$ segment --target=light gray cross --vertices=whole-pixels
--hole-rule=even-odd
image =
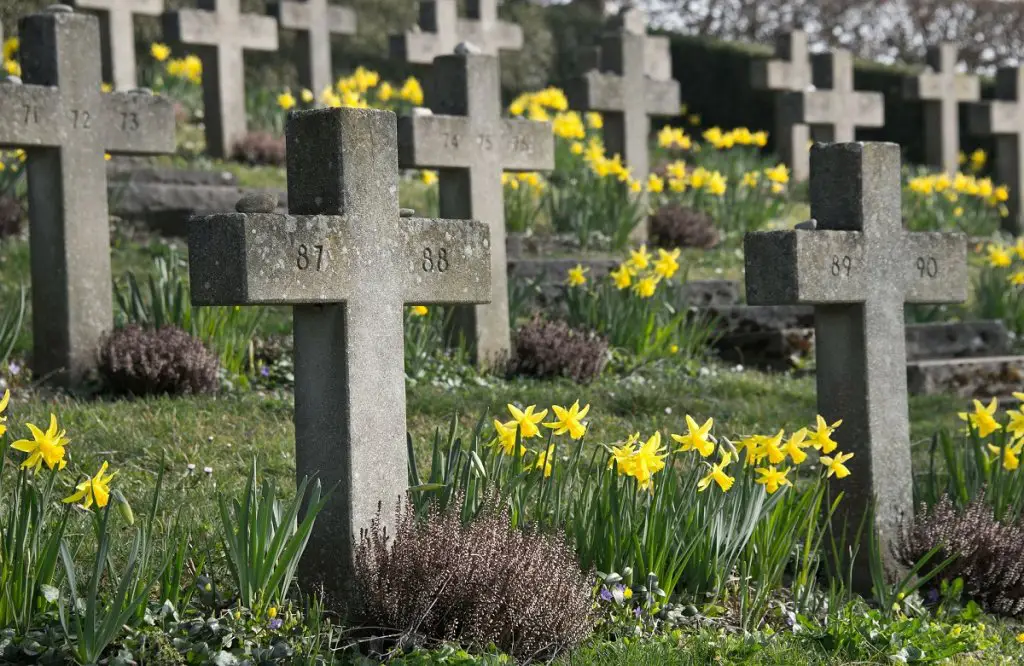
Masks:
[[[957,51],[955,44],[945,42],[939,46],[928,47],[926,59],[928,70],[905,81],[904,94],[910,99],[923,101],[925,116],[925,155],[928,164],[954,174],[959,170],[959,103],[964,102],[976,102],[981,98],[980,83],[978,76],[956,73]]]
[[[498,20],[497,0],[467,0],[467,19],[458,18],[456,0],[419,0],[420,17],[417,28],[391,37],[390,45],[392,57],[412,63],[427,64],[432,63],[435,57],[451,53],[460,42],[470,42],[482,53],[488,55],[498,55],[501,50],[516,51],[523,48],[523,36],[521,28],[515,23]]]
[[[271,17],[240,13],[240,0],[199,0],[199,10],[185,9],[164,14],[163,28],[167,40],[193,46],[203,63],[203,91],[206,152],[215,157],[230,157],[237,141],[244,137],[247,128],[245,102],[243,50],[277,51],[278,45],[277,21]]]
[[[968,280],[965,237],[960,234],[907,232],[902,227],[900,146],[887,143],[846,143],[828,145],[816,144],[811,151],[810,201],[817,229],[750,233],[745,236],[745,268],[748,304],[814,304],[818,411],[829,423],[843,419],[834,436],[841,452],[856,454],[848,466],[853,474],[834,486],[846,494],[840,507],[854,530],[874,498],[875,518],[883,543],[882,554],[889,555],[888,545],[913,513],[903,304],[958,302],[966,300]],[[862,552],[856,574],[859,587],[869,586],[870,578]]]
[[[648,142],[650,131],[650,116],[670,116],[678,114],[680,107],[679,84],[673,80],[655,80],[646,75],[647,36],[636,33],[635,28],[630,23],[620,28],[619,32],[604,39],[600,50],[601,68],[589,71],[580,79],[570,82],[566,92],[571,106],[576,109],[600,111],[604,116],[604,139],[609,154],[621,154],[633,177],[642,181],[646,180],[649,170]],[[635,228],[631,237],[637,241],[645,241],[647,234],[646,220]]]
[[[81,9],[96,10],[100,20],[101,42],[104,46],[102,53],[103,76],[105,80],[111,82],[116,90],[129,90],[138,87],[136,67],[135,36],[133,19],[134,15],[158,16],[164,12],[164,0],[69,0],[68,4]]]
[[[969,129],[974,135],[995,136],[995,177],[999,182],[1007,184],[1010,189],[1010,197],[1007,203],[1009,215],[1002,220],[1004,229],[1016,236],[1024,233],[1024,151],[1021,143],[1024,139],[1024,67],[1006,67],[996,70],[996,99],[970,104],[968,117]]]
[[[36,375],[64,384],[78,385],[94,365],[99,339],[111,329],[113,315],[106,177],[104,153],[145,154],[173,152],[175,120],[171,102],[146,92],[101,93],[99,24],[95,16],[73,13],[60,5],[46,13],[29,15],[20,21],[21,61],[25,85],[0,82],[0,147],[26,149],[27,159],[33,318],[33,369]]]
[[[333,85],[331,50],[331,34],[351,35],[357,32],[357,16],[352,8],[329,4],[326,0],[283,0],[270,6],[271,14],[277,18],[281,28],[299,31],[298,50],[300,58],[297,64],[301,83],[319,96],[325,88]]]
[[[862,92],[855,90],[852,53],[844,49],[837,49],[832,52],[812,56],[812,77],[816,89],[783,94],[782,114],[788,123],[813,125],[815,137],[823,141],[850,142],[855,140],[856,127],[880,127],[884,125],[884,95],[876,92]]]
[[[809,153],[810,127],[802,123],[793,123],[786,115],[784,108],[784,92],[803,92],[812,86],[812,75],[807,36],[804,31],[792,31],[779,36],[775,45],[775,57],[771,59],[759,59],[752,62],[752,85],[755,90],[775,91],[775,132],[774,143],[782,161],[790,166],[792,179],[799,182],[806,181],[809,175]]]
[[[327,489],[338,485],[317,521],[303,559],[300,575],[306,585],[323,584],[334,603],[344,600],[351,584],[353,548],[360,534],[381,507],[385,524],[408,486],[403,338],[403,310],[406,303],[479,303],[490,298],[490,243],[487,226],[475,221],[399,218],[396,124],[394,113],[369,109],[338,108],[291,112],[286,129],[289,215],[266,212],[217,215],[191,220],[188,240],[192,297],[194,305],[290,305],[294,306],[296,477],[317,475]]]
[[[510,345],[502,172],[554,169],[554,140],[550,124],[521,119],[502,118],[499,62],[497,57],[480,55],[448,55],[435,59],[426,102],[436,115],[417,115],[401,118],[399,122],[399,160],[402,168],[439,168],[439,203],[441,217],[480,219],[489,225],[493,246],[491,252],[491,274],[492,296],[489,305],[457,308],[454,317],[455,331],[470,347],[478,364],[489,366],[508,357]]]

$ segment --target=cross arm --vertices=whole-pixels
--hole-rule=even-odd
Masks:
[[[457,23],[457,32],[460,41],[467,41],[482,48],[487,52],[497,54],[499,50],[519,50],[523,49],[524,39],[522,29],[518,24],[500,20],[490,24],[486,24],[478,20],[460,18]]]
[[[408,31],[402,34],[392,35],[389,39],[389,51],[392,59],[404,61],[415,64],[431,64],[437,53],[439,40],[436,33]]]
[[[443,303],[488,303],[491,299],[491,274],[490,233],[487,225],[477,221],[417,218],[404,218],[399,221],[401,229],[400,255],[402,276],[404,280],[404,302],[420,304]]]
[[[58,89],[54,87],[5,83],[0,83],[0,145],[15,147],[40,146],[54,146],[60,143],[60,128],[64,121],[61,115],[63,110]]]
[[[136,0],[126,8],[133,14],[153,16],[158,16],[164,12],[164,0]],[[66,4],[77,8],[98,10],[113,11],[117,9],[119,5],[119,0],[72,0]]]
[[[972,75],[956,74],[950,77],[939,73],[931,72],[925,72],[904,80],[904,94],[907,98],[926,101],[944,99],[950,96],[961,102],[973,102],[979,100],[981,96],[980,82],[978,77]],[[953,85],[952,96],[947,88],[951,79]]]
[[[622,112],[625,108],[625,101],[623,95],[622,79],[619,75],[601,72],[597,70],[590,70],[581,77],[569,82],[566,87],[566,94],[571,108],[578,109],[588,109],[603,112]]]
[[[994,100],[974,103],[969,106],[968,122],[970,131],[975,134],[983,135],[1002,134],[1019,134],[1020,120],[1024,114],[1024,110],[1017,101]]]
[[[755,90],[770,91],[785,91],[792,90],[790,79],[790,72],[791,64],[782,60],[762,58],[753,60],[751,64],[751,85]]]
[[[357,30],[357,16],[355,11],[349,6],[329,5],[327,14],[328,28],[331,33],[340,34],[355,34]]]
[[[162,21],[163,33],[167,41],[188,44],[211,46],[216,46],[222,39],[216,15],[210,11],[190,9],[183,9],[176,11],[168,12],[162,15]]]
[[[111,153],[135,154],[173,153],[175,149],[175,121],[173,105],[167,98],[140,91],[110,93],[102,95],[102,115],[105,131],[104,148]]]
[[[663,81],[655,80],[647,78],[646,82],[645,97],[646,111],[648,115],[674,116],[679,114],[680,106],[680,86],[675,80]]]
[[[969,281],[966,238],[961,234],[929,232],[909,232],[905,234],[904,247],[899,260],[904,263],[906,303],[945,303],[966,301]]]
[[[845,100],[830,89],[786,93],[783,98],[783,111],[791,122],[813,125],[818,124],[830,124],[844,115],[853,115],[855,124],[864,127],[879,127],[884,125],[884,98],[881,93],[867,92],[857,92],[853,94],[855,109],[844,108]]]
[[[398,123],[399,162],[402,168],[470,168],[474,163],[484,161],[489,154],[507,170],[546,170],[554,168],[554,141],[550,124],[520,119],[496,119],[490,122],[473,123],[467,116],[424,115],[400,117]]]
[[[748,233],[744,239],[745,267],[747,300],[750,305],[781,305],[864,302],[870,290],[870,274],[865,264],[864,236],[858,232],[816,230],[812,231],[795,230]]]

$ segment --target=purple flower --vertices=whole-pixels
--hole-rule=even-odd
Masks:
[[[603,600],[609,602],[613,600],[613,595],[606,587],[602,587],[599,597]]]
[[[22,368],[17,362],[11,361],[8,367],[9,372],[13,377],[19,374]]]
[[[642,613],[641,607],[637,606],[638,607],[634,608],[634,613],[635,617],[640,618]]]
[[[260,373],[262,377],[269,377],[270,373],[269,367],[265,365],[263,365],[260,369]]]
[[[280,618],[274,618],[269,621],[268,626],[270,630],[276,630],[280,628],[283,624],[283,620]]]
[[[940,596],[940,592],[938,588],[930,588],[927,594],[927,602],[931,604],[939,603]]]

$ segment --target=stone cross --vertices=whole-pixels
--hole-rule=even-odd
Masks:
[[[27,165],[33,317],[33,373],[59,383],[77,385],[94,366],[99,339],[112,328],[112,281],[110,261],[105,152],[131,154],[171,153],[175,149],[173,108],[170,102],[144,91],[101,93],[99,24],[95,16],[72,13],[67,6],[55,5],[45,12],[24,17],[20,24],[22,71],[25,85],[0,81],[0,148],[23,148],[27,153]]]
[[[199,10],[185,9],[164,14],[164,33],[169,41],[192,45],[203,62],[203,91],[206,152],[215,157],[230,157],[237,141],[244,137],[247,128],[245,102],[243,50],[277,51],[278,37],[276,20],[271,17],[240,13],[240,0],[199,0]]]
[[[601,67],[588,72],[580,79],[570,82],[566,92],[572,108],[598,111],[604,113],[604,136],[608,153],[621,155],[634,178],[645,182],[649,171],[648,144],[650,129],[649,116],[671,116],[680,113],[680,91],[677,81],[653,79],[646,75],[647,38],[626,23],[618,33],[604,38],[600,51]],[[636,227],[631,237],[637,241],[645,241],[647,234],[646,220]]]
[[[966,301],[968,278],[965,237],[960,234],[907,232],[902,228],[900,146],[888,143],[845,143],[828,145],[816,144],[811,151],[810,202],[817,229],[748,233],[745,238],[747,300],[751,305],[806,304],[815,305],[816,366],[818,411],[829,422],[844,420],[834,436],[841,452],[856,454],[849,466],[853,473],[835,487],[846,494],[839,509],[848,516],[848,525],[855,529],[874,497],[877,502],[874,515],[885,553],[903,523],[913,517],[904,323],[904,304]],[[865,559],[859,560],[858,583],[871,585]]]
[[[427,103],[436,115],[412,115],[399,120],[399,159],[401,167],[439,169],[439,207],[442,218],[469,218],[482,220],[489,225],[493,246],[491,250],[491,275],[492,295],[489,305],[456,308],[453,332],[468,344],[479,364],[489,366],[508,358],[510,343],[502,172],[554,169],[554,138],[549,124],[522,119],[502,118],[499,62],[497,56],[467,55],[442,56],[436,59],[427,88]]]
[[[915,77],[906,80],[904,91],[906,98],[924,101],[925,123],[925,155],[928,164],[952,174],[959,170],[959,102],[975,102],[981,99],[980,81],[977,76],[956,73],[957,51],[955,44],[944,43],[937,47],[929,47],[926,58],[928,70]]]
[[[96,10],[100,20],[101,41],[104,46],[102,53],[102,71],[104,80],[109,81],[118,90],[129,90],[138,87],[136,68],[135,37],[133,19],[134,15],[158,16],[164,12],[164,0],[70,0],[69,4],[80,9]]]
[[[392,35],[390,43],[392,57],[412,63],[425,64],[432,63],[435,57],[451,53],[460,42],[470,42],[485,55],[498,55],[501,50],[517,51],[523,48],[523,32],[518,24],[499,20],[497,13],[497,0],[466,0],[467,18],[462,19],[457,16],[457,0],[419,0],[420,15],[418,27],[399,35]]]
[[[318,95],[327,87],[333,84],[330,35],[334,34],[351,35],[356,33],[357,23],[356,13],[351,8],[330,4],[325,0],[285,0],[271,7],[271,12],[278,20],[281,28],[299,31],[298,51],[299,59],[297,64],[301,83]]]
[[[1011,191],[1007,205],[1010,213],[1003,221],[1003,229],[1016,236],[1024,233],[1024,151],[1021,146],[1024,139],[1024,67],[1005,67],[997,69],[996,80],[996,99],[975,103],[969,106],[968,122],[970,131],[977,135],[995,135],[995,176],[998,181],[1008,185]]]
[[[790,122],[783,109],[785,92],[802,92],[812,87],[812,75],[807,36],[804,31],[793,31],[779,36],[775,45],[775,58],[754,60],[752,64],[752,85],[755,90],[775,91],[775,147],[782,161],[790,166],[792,179],[798,182],[806,181],[809,175],[809,153],[810,129],[807,124]]]
[[[784,93],[781,111],[786,123],[811,125],[816,138],[823,141],[850,142],[855,141],[855,128],[860,127],[880,127],[884,125],[884,97],[881,93],[856,91],[854,87],[854,74],[852,54],[844,49],[837,49],[830,53],[812,55],[812,76],[816,89],[797,92]]]
[[[296,465],[297,478],[316,475],[333,494],[318,518],[299,572],[304,584],[323,584],[334,602],[343,601],[351,578],[354,544],[381,506],[385,524],[408,487],[403,339],[403,309],[406,303],[479,303],[490,298],[490,242],[486,224],[474,221],[440,220],[399,217],[396,118],[391,112],[370,109],[334,108],[292,112],[286,128],[289,215],[272,214],[272,207],[192,219],[188,239],[192,301],[197,305],[293,305],[294,330]]]

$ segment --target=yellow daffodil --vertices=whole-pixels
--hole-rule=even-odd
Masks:
[[[404,100],[409,102],[415,106],[420,106],[423,102],[424,96],[422,88],[418,80],[414,77],[409,77],[404,83],[399,92],[399,96]]]
[[[1009,419],[1005,427],[1007,432],[1011,434],[1014,439],[1024,437],[1024,410],[1008,410],[1007,415]],[[0,436],[4,432],[0,430]],[[0,406],[0,411],[2,411],[2,406]]]
[[[570,148],[570,152],[574,155],[582,155],[584,151],[584,144],[578,141],[576,141],[571,144]]]
[[[552,461],[555,449],[555,445],[553,443],[549,445],[546,451],[541,451],[537,453],[537,460],[534,466],[535,471],[543,469],[544,477],[547,478],[551,476],[553,469],[553,465]]]
[[[635,271],[640,271],[648,268],[652,258],[652,254],[647,250],[646,245],[643,245],[638,249],[630,251],[630,257],[626,262],[629,267]]]
[[[756,468],[755,471],[759,476],[755,479],[755,483],[764,485],[768,494],[773,494],[778,491],[781,487],[792,484],[787,476],[791,468],[778,470],[773,466],[765,468]]]
[[[2,46],[2,60],[11,60],[18,51],[20,46],[20,41],[18,37],[14,36],[5,39]]]
[[[89,509],[94,502],[100,508],[106,507],[109,501],[110,491],[109,483],[117,473],[105,474],[108,467],[108,462],[104,461],[96,475],[76,485],[76,492],[62,500],[65,503],[81,502],[84,509]]]
[[[603,128],[603,118],[600,113],[591,111],[586,113],[586,124],[591,129],[599,130]]]
[[[652,193],[661,193],[664,191],[665,183],[664,179],[660,176],[656,174],[650,174],[647,181],[647,190]]]
[[[32,468],[36,472],[45,463],[48,469],[62,469],[66,466],[65,449],[69,441],[66,437],[66,430],[58,430],[56,415],[51,413],[50,425],[45,433],[31,423],[25,424],[33,436],[32,440],[21,439],[12,443],[11,448],[29,454],[27,458],[20,466],[24,469]]]
[[[761,444],[761,451],[768,459],[770,464],[777,465],[783,462],[786,457],[786,452],[782,450],[781,446],[785,431],[781,430],[772,437],[763,437]]]
[[[438,175],[436,171],[430,170],[424,170],[420,172],[420,176],[421,180],[424,185],[430,186],[438,182]]]
[[[429,311],[427,306],[419,305],[415,305],[410,308],[411,315],[416,316],[423,316],[427,315]]]
[[[977,149],[970,155],[971,167],[976,171],[984,167],[987,160],[987,155],[985,151],[981,149]]]
[[[687,433],[683,435],[671,434],[672,439],[681,445],[677,451],[682,452],[696,450],[703,457],[709,457],[715,450],[715,441],[710,432],[713,426],[713,418],[708,418],[704,424],[699,426],[691,416],[687,414],[685,420],[687,427]]]
[[[556,114],[552,121],[552,132],[559,138],[571,140],[581,140],[586,138],[586,128],[580,115],[577,112],[571,111]]]
[[[666,467],[664,461],[667,456],[667,452],[661,445],[661,437],[660,432],[656,432],[632,455],[632,476],[638,480],[640,489],[652,489],[652,476]]]
[[[3,436],[7,430],[7,416],[5,413],[9,403],[10,395],[10,389],[5,390],[3,397],[0,400],[0,436]]]
[[[587,283],[587,279],[585,275],[589,271],[589,268],[584,268],[581,264],[577,264],[574,268],[569,269],[566,282],[571,287],[581,286]]]
[[[517,436],[517,423],[514,421],[503,423],[495,419],[494,424],[496,434],[496,438],[495,442],[505,455],[511,455],[515,449],[515,445]],[[523,455],[527,449],[523,446],[520,446],[519,455]]]
[[[807,454],[802,450],[813,444],[805,441],[808,434],[807,428],[802,428],[792,434],[781,450],[788,455],[795,465],[802,464],[807,458]]]
[[[632,462],[632,458],[636,451],[636,444],[639,439],[639,433],[633,433],[621,446],[615,447],[611,447],[610,456],[607,467],[611,469],[616,463],[619,474],[631,475],[630,468]]]
[[[679,270],[680,266],[677,260],[681,251],[677,248],[671,252],[658,248],[658,258],[654,263],[654,268],[655,274],[662,278],[669,279]]]
[[[753,188],[757,186],[759,182],[759,178],[760,174],[756,171],[752,171],[744,174],[741,183],[744,187]]]
[[[1019,468],[1021,450],[1024,445],[1024,440],[1017,440],[1019,441],[1009,443],[1005,446],[1001,447],[991,444],[986,445],[995,458],[999,458],[1002,452],[1002,462],[1003,468],[1009,471],[1013,471]]]
[[[738,447],[739,450],[745,450],[745,464],[750,465],[754,465],[760,462],[766,454],[762,451],[762,444],[764,436],[754,434],[740,441]]]
[[[537,426],[548,413],[547,409],[534,414],[535,405],[529,405],[525,410],[521,410],[509,403],[507,407],[514,420],[519,425],[522,439],[529,439],[540,435],[540,431]]]
[[[1009,276],[1008,281],[1012,284],[1016,286],[1024,285],[1024,270],[1016,271]]]
[[[785,185],[789,182],[790,178],[788,167],[784,163],[780,163],[776,167],[765,169],[764,172],[767,178],[771,181],[776,183]]]
[[[828,454],[837,448],[838,444],[831,437],[832,433],[842,424],[842,420],[838,420],[829,426],[821,415],[816,415],[816,427],[814,431],[810,433],[808,439],[814,448],[824,454]]]
[[[171,53],[171,49],[168,45],[157,42],[153,42],[150,47],[150,54],[157,62],[163,62],[168,59]]]
[[[9,60],[4,63],[4,69],[7,75],[12,76],[20,77],[22,73],[21,67],[19,62],[13,60]]]
[[[962,412],[958,413],[958,417],[962,420],[968,422],[969,426],[973,426],[977,430],[980,437],[987,437],[993,432],[1003,427],[995,420],[994,415],[998,405],[998,399],[993,397],[988,406],[984,406],[978,399],[973,400],[974,411],[972,413]]]
[[[824,456],[820,457],[821,464],[825,466],[827,470],[827,478],[835,475],[838,480],[849,476],[850,472],[845,463],[854,457],[854,453],[846,454],[837,451],[836,456]]]
[[[651,275],[639,279],[632,287],[634,293],[641,298],[650,298],[655,294],[658,280],[657,276]]]
[[[312,103],[315,98],[314,94],[311,90],[307,88],[303,88],[300,94],[300,97],[303,103],[308,104]]]
[[[542,424],[554,431],[554,436],[568,433],[573,440],[580,440],[586,432],[586,426],[582,421],[586,416],[590,408],[589,403],[581,409],[577,399],[568,409],[557,405],[552,405],[552,410],[558,420]]]
[[[735,482],[735,478],[727,475],[724,470],[731,462],[731,454],[726,451],[722,451],[719,463],[711,466],[708,474],[699,481],[697,487],[699,493],[708,488],[712,482],[717,483],[723,492],[727,492]]]
[[[277,100],[278,106],[285,111],[292,109],[296,105],[297,101],[293,94],[287,88],[285,91],[278,95]]]
[[[1012,265],[1012,258],[1009,252],[1003,247],[995,244],[991,244],[987,247],[988,259],[989,265],[993,267],[1008,267]]]
[[[609,275],[613,280],[616,287],[620,290],[630,287],[632,281],[632,277],[628,267],[623,264],[618,267],[618,269],[611,271]]]

